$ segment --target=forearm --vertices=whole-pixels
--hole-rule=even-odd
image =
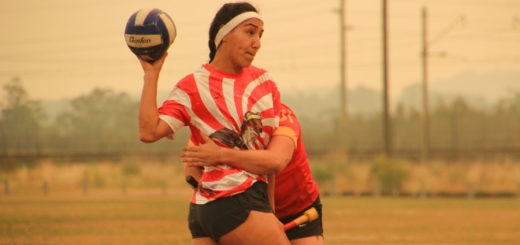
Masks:
[[[275,154],[266,150],[253,150],[245,151],[227,148],[222,148],[221,151],[220,162],[228,164],[234,167],[243,169],[250,172],[257,174],[273,174],[279,172],[281,169],[281,167],[286,160]]]
[[[295,147],[294,141],[290,137],[282,136],[274,136],[270,142],[267,149],[263,150],[241,150],[222,147],[217,145],[207,136],[203,134],[204,144],[197,146],[188,146],[183,148],[184,151],[181,156],[184,162],[192,166],[210,166],[219,163],[224,163],[237,168],[243,169],[249,172],[257,174],[275,174],[285,168],[292,158]]]
[[[159,114],[157,104],[157,91],[159,76],[162,67],[167,56],[167,52],[165,52],[163,56],[152,64],[138,58],[139,62],[140,62],[144,72],[143,85],[139,110],[139,133],[141,141],[146,142],[153,142],[165,136],[170,136],[173,140],[173,131],[163,122],[159,118]]]
[[[266,150],[249,150],[245,151],[227,148],[220,148],[219,161],[230,165],[234,167],[243,169],[256,174],[275,174],[284,169],[291,159],[294,151],[294,143],[289,137],[281,136],[274,136]]]
[[[153,142],[165,136],[164,133],[164,129],[161,129],[158,109],[157,102],[157,86],[159,74],[154,72],[145,72],[143,88],[141,96],[140,106],[139,111],[139,132],[141,141],[146,142]]]

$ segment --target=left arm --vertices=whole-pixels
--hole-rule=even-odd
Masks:
[[[210,166],[219,163],[225,163],[237,168],[243,169],[249,172],[257,174],[276,174],[285,168],[292,158],[295,147],[294,141],[290,137],[282,135],[274,135],[267,148],[263,150],[241,150],[228,148],[219,146],[215,143],[206,135],[202,135],[205,143],[198,146],[188,146],[183,148],[184,151],[181,155],[183,162],[190,166]]]

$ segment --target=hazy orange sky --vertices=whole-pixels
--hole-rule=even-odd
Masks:
[[[172,47],[160,80],[160,90],[169,90],[174,83],[206,62],[208,58],[207,38],[209,25],[215,13],[224,1],[122,0],[26,0],[22,1],[3,1],[0,11],[0,27],[3,32],[0,41],[0,86],[15,77],[19,76],[32,98],[41,99],[73,98],[79,95],[88,93],[95,87],[108,88],[137,95],[141,88],[142,71],[136,59],[126,46],[123,36],[124,27],[129,16],[138,9],[146,7],[157,7],[169,13],[177,24],[178,36]],[[421,30],[420,11],[423,6],[427,7],[429,15],[429,35],[431,41],[440,35],[460,17],[464,16],[464,24],[457,24],[431,46],[430,77],[432,83],[465,71],[520,71],[520,0],[388,0],[390,54],[390,84],[392,93],[396,93],[406,86],[420,81],[420,54]],[[262,42],[262,48],[253,64],[269,70],[282,90],[339,86],[339,18],[336,12],[340,0],[260,0],[252,2],[264,16],[265,32]],[[375,89],[381,89],[381,0],[346,0],[347,31],[347,82],[349,90],[361,85]],[[446,57],[438,56],[443,51]]]

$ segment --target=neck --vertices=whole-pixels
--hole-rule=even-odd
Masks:
[[[216,54],[214,58],[209,64],[209,65],[218,70],[226,73],[233,74],[237,74],[242,72],[243,68],[243,67],[232,62],[232,59],[222,54],[226,52],[216,52]]]

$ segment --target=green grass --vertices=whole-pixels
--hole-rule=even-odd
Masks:
[[[123,244],[127,245],[140,244],[190,244],[190,236],[186,220],[190,191],[175,192],[171,190],[165,195],[155,190],[129,190],[125,196],[119,190],[91,190],[85,195],[80,192],[61,192],[44,195],[40,193],[14,193],[10,195],[0,195],[0,244]],[[520,199],[422,199],[362,198],[352,197],[344,198],[322,197],[324,216],[325,244],[520,244]]]

